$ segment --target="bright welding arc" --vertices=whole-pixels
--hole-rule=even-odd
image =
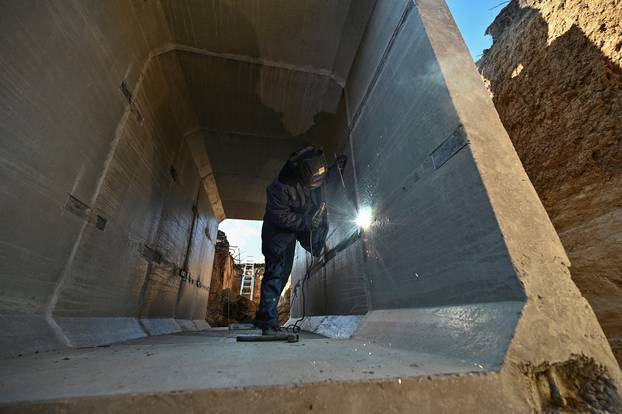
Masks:
[[[371,227],[373,220],[372,209],[368,206],[364,206],[359,209],[355,222],[361,229],[365,230]]]

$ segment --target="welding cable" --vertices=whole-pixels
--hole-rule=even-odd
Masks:
[[[305,270],[305,274],[301,282],[301,289],[302,311],[301,317],[294,322],[295,325],[283,327],[287,330],[291,329],[292,333],[296,333],[300,332],[301,328],[300,324],[303,322],[306,317],[305,290],[305,285],[311,274],[311,270],[314,268],[316,256],[313,253],[313,229],[309,229],[309,246],[311,257],[311,263]],[[322,192],[322,199],[324,199],[324,195]],[[319,257],[322,252],[320,251]],[[327,161],[324,159],[325,163]]]
[[[311,271],[314,267],[315,257],[313,254],[313,230],[310,230],[309,237],[309,244],[311,256],[311,264],[307,266],[305,270],[305,274],[300,283],[301,291],[302,310],[301,317],[295,321],[293,325],[289,325],[284,327],[285,331],[290,330],[294,333],[299,333],[301,329],[300,325],[306,317],[305,290],[305,285],[311,274]]]
[[[294,325],[291,328],[292,332],[296,333],[300,332],[301,328],[300,324],[303,322],[306,317],[305,289],[306,283],[310,276],[310,269],[312,269],[315,261],[315,257],[313,254],[313,230],[310,230],[309,235],[309,244],[311,256],[311,263],[305,270],[305,274],[301,282],[301,292],[302,310],[301,317],[295,321]]]
[[[302,312],[301,317],[296,320],[294,324],[283,327],[286,330],[290,330],[294,333],[298,333],[301,329],[300,325],[306,318],[305,289],[306,283],[316,271],[325,266],[329,262],[337,256],[337,254],[349,247],[362,237],[362,230],[357,229],[347,238],[343,240],[330,250],[322,252],[317,259],[313,254],[312,231],[310,233],[311,264],[306,267],[304,276],[293,288],[295,293],[297,288],[301,287]],[[293,299],[297,298],[295,295]]]
[[[305,288],[306,283],[313,273],[317,270],[315,267],[318,263],[323,267],[341,251],[348,247],[354,242],[360,238],[362,232],[357,231],[345,240],[339,243],[332,249],[324,252],[325,244],[317,258],[321,260],[316,264],[316,258],[313,252],[313,230],[310,230],[309,238],[309,242],[311,257],[311,263],[306,267],[304,277],[293,287],[295,296],[296,288],[301,287],[301,292],[302,310],[301,317],[296,320],[293,325],[284,326],[283,329],[290,330],[294,333],[298,333],[301,329],[300,325],[306,317]],[[346,192],[346,196],[349,196],[341,171],[337,164],[337,158],[329,168],[330,170],[334,167],[339,173],[343,187]],[[353,203],[353,200],[348,197],[348,202]]]

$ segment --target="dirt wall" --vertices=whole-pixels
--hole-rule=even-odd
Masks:
[[[263,264],[255,264],[256,278],[252,300],[245,296],[240,296],[240,291],[243,269],[243,265],[236,263],[229,250],[229,243],[224,232],[219,231],[212,275],[206,319],[211,326],[226,326],[231,323],[251,322],[255,315],[256,309],[259,302],[261,280],[264,268]]]
[[[531,180],[551,217],[572,263],[571,271],[573,279],[593,307],[618,359],[622,362],[622,121],[622,2],[615,0],[520,0],[513,0],[499,15],[488,30],[495,42],[477,64],[491,92],[495,105]]]

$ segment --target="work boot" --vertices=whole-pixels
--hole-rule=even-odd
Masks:
[[[269,327],[271,328],[263,329],[262,330],[262,335],[267,336],[282,336],[286,334],[284,331],[283,331],[278,327]]]

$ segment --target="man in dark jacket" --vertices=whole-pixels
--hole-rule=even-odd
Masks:
[[[262,252],[265,257],[265,271],[262,279],[260,303],[255,318],[255,325],[261,328],[264,334],[273,334],[279,331],[277,306],[281,293],[287,282],[292,269],[296,240],[300,241],[302,246],[316,257],[320,254],[327,231],[326,206],[323,200],[321,187],[327,176],[328,170],[323,152],[313,147],[308,146],[292,154],[276,178],[267,188],[267,201],[262,230]],[[342,155],[337,160],[335,166],[341,170],[345,167],[346,157]]]

